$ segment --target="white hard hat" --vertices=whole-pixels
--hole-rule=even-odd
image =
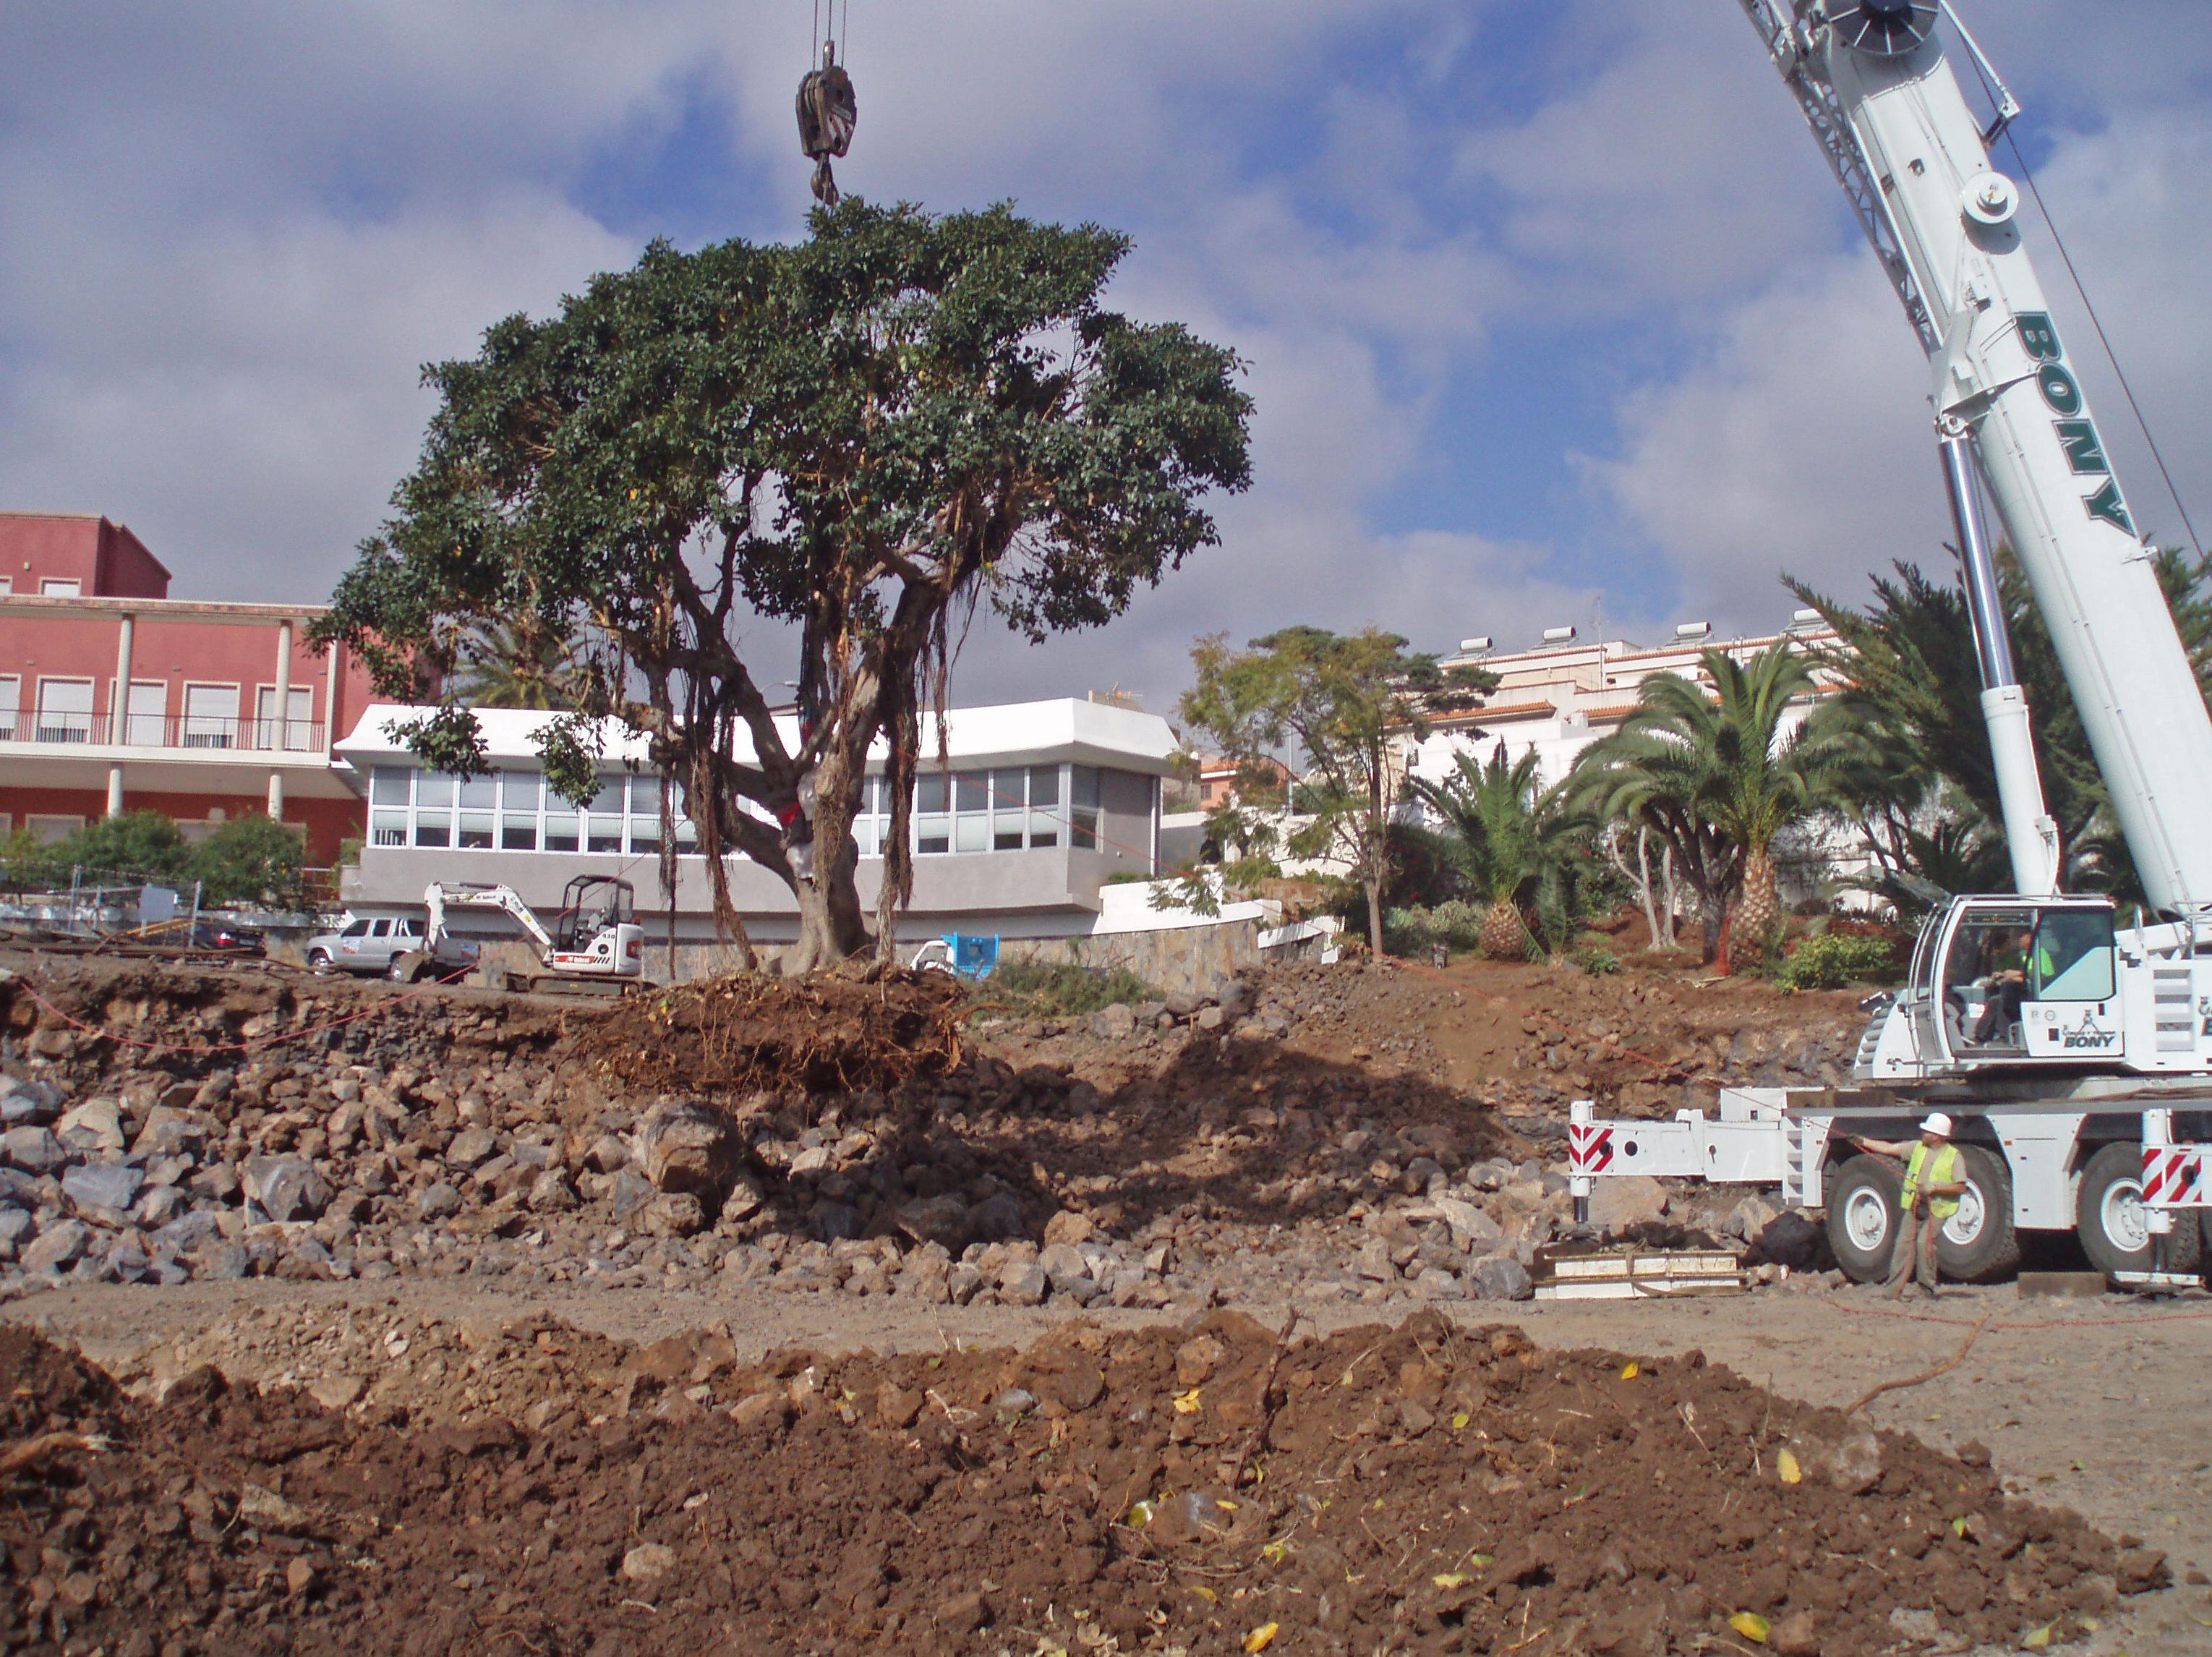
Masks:
[[[1953,1136],[1954,1124],[1949,1115],[1939,1112],[1931,1113],[1919,1124],[1919,1132],[1931,1133],[1948,1138]]]

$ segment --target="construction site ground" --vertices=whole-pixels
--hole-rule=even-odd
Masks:
[[[1670,1303],[1479,1299],[1474,1258],[1558,1207],[1527,1168],[1553,1162],[1566,1098],[1657,1115],[1728,1081],[1822,1081],[1856,1039],[1855,996],[1782,997],[1758,984],[1466,965],[1276,975],[1210,1020],[1203,1008],[970,1020],[951,1084],[936,1075],[927,1019],[874,1030],[900,1052],[874,1103],[806,1137],[758,1105],[757,1149],[822,1174],[799,1203],[765,1186],[737,1228],[681,1223],[612,1246],[602,1118],[562,1106],[562,1014],[472,995],[409,1000],[413,1033],[279,1075],[238,1063],[232,1097],[203,1100],[253,1191],[269,1177],[240,1134],[313,1162],[353,1221],[291,1227],[293,1253],[215,1232],[166,1276],[94,1205],[71,1271],[12,1276],[0,1324],[5,1438],[98,1431],[106,1456],[56,1446],[9,1475],[7,1647],[120,1657],[224,1651],[960,1653],[1526,1650],[1534,1657],[1760,1648],[1731,1612],[1771,1613],[1765,1648],[1789,1656],[2056,1646],[2153,1657],[2212,1647],[2212,1459],[2201,1428],[2212,1300],[2027,1300],[2004,1283],[1899,1308],[1826,1272],[1784,1273],[1751,1294]],[[263,980],[16,961],[45,999],[15,1020],[11,1053],[45,1045],[80,1096],[104,1084],[103,1048],[53,1039],[66,1024],[261,1041],[397,996],[380,984],[270,992]],[[339,1087],[331,1130],[282,1130],[349,1057],[372,1103],[449,1026],[483,1046],[495,1020],[518,1085],[472,1115],[464,1079],[414,1101],[415,1137],[352,1195],[381,1138],[346,1148],[337,1121],[365,1091]],[[1393,1269],[1391,1215],[1420,1215],[1423,1149],[1505,1220],[1505,1234],[1443,1271],[1435,1221]],[[917,1246],[913,1215],[942,1216],[948,1130],[978,1150],[953,1205],[1024,1217],[963,1293],[943,1287],[977,1251]],[[751,1087],[760,1005],[713,1009],[681,1063]],[[1873,1399],[1856,1418],[1881,1435],[1878,1481],[1821,1468],[1854,1455],[1835,1408],[1949,1359],[1984,1325],[1952,1373]],[[452,1185],[483,1223],[428,1246],[419,1239]],[[1021,1281],[1079,1238],[1097,1282]],[[864,1057],[826,1038],[775,1063],[834,1070]],[[896,1118],[906,1184],[868,1173]],[[1723,1216],[1679,1192],[1668,1221],[1711,1229]],[[904,1272],[864,1252],[897,1219]],[[825,1003],[824,1028],[861,1030],[872,1014]]]

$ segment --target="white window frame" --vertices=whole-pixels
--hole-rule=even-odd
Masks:
[[[168,701],[168,685],[167,679],[133,679],[128,683],[124,701],[124,722],[119,739],[125,746],[164,746]],[[140,700],[140,693],[150,691],[157,705],[149,710],[136,705]]]
[[[22,727],[21,678],[20,674],[0,674],[0,740],[27,740],[28,730]]]
[[[240,682],[186,680],[182,686],[179,746],[189,748],[235,748],[240,746],[243,685]],[[192,712],[193,691],[228,691],[231,712],[227,716]],[[194,731],[194,721],[221,722],[226,728],[221,732]],[[220,737],[218,740],[195,740],[211,736]]]
[[[62,743],[88,742],[92,737],[96,706],[96,681],[90,677],[74,675],[40,675],[37,681],[33,730],[36,741]],[[50,724],[47,701],[49,686],[84,686],[84,708],[55,709],[52,716],[56,722]],[[59,722],[83,720],[82,727]]]
[[[83,596],[82,578],[49,577],[40,580],[40,595],[45,597],[80,598]]]
[[[24,818],[24,829],[44,844],[56,844],[84,826],[86,819],[82,814],[27,813]]]
[[[304,708],[304,712],[292,712],[287,716],[284,746],[287,752],[314,752],[312,738],[314,705],[314,686],[295,684],[288,687],[289,705],[295,710]],[[255,685],[253,738],[252,746],[258,749],[272,749],[276,746],[274,683],[261,683]]]

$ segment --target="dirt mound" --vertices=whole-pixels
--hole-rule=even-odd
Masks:
[[[103,1377],[25,1332],[0,1331],[0,1390],[12,1434],[103,1434],[106,1453],[55,1447],[11,1474],[0,1530],[9,1565],[0,1594],[10,1645],[114,1652],[790,1653],[883,1649],[925,1654],[1267,1650],[1662,1654],[1735,1645],[1729,1618],[1757,1614],[1776,1652],[1853,1657],[1917,1640],[2008,1641],[2048,1625],[2055,1640],[2164,1574],[2157,1556],[2123,1550],[2073,1516],[2007,1499],[1981,1455],[1958,1459],[1776,1398],[1693,1356],[1629,1367],[1618,1354],[1540,1352],[1511,1329],[1462,1330],[1435,1316],[1283,1345],[1249,1319],[1221,1313],[1200,1324],[1119,1333],[1071,1324],[1030,1349],[884,1359],[790,1352],[740,1368],[711,1337],[623,1349],[544,1324],[485,1343],[472,1376],[501,1394],[493,1370],[544,1373],[619,1359],[620,1392],[513,1421],[433,1419],[386,1403],[330,1412],[284,1387],[253,1395],[203,1368],[176,1379],[158,1406],[120,1400]]]
[[[960,1064],[966,992],[949,974],[892,971],[848,976],[838,972],[790,980],[741,973],[686,984],[631,1002],[614,1015],[578,1033],[570,1051],[574,1058],[598,1073],[641,1092],[679,1092],[729,1097],[763,1087],[890,1093],[916,1077],[941,1074]]]

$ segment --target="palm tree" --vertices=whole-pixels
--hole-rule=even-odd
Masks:
[[[1572,777],[1576,797],[1605,818],[1644,823],[1668,840],[1701,902],[1707,957],[1728,972],[1732,944],[1758,959],[1781,918],[1771,844],[1781,830],[1819,811],[1844,804],[1866,760],[1853,721],[1834,703],[1815,706],[1795,731],[1784,732],[1786,711],[1815,689],[1815,664],[1786,641],[1778,641],[1744,664],[1717,648],[1703,651],[1699,665],[1712,690],[1674,674],[1655,674],[1643,683],[1637,707],[1617,732],[1585,750]]]
[[[1491,959],[1525,959],[1538,938],[1531,915],[1570,923],[1587,820],[1569,807],[1562,788],[1543,789],[1533,748],[1509,764],[1502,740],[1486,763],[1464,752],[1455,755],[1455,773],[1440,783],[1417,777],[1411,782],[1414,795],[1443,819],[1452,857],[1488,905],[1480,932],[1480,951]]]
[[[563,681],[579,668],[577,640],[514,620],[488,623],[471,635],[463,647],[466,665],[454,679],[453,692],[464,704],[475,707],[550,711],[572,708],[575,701]]]

